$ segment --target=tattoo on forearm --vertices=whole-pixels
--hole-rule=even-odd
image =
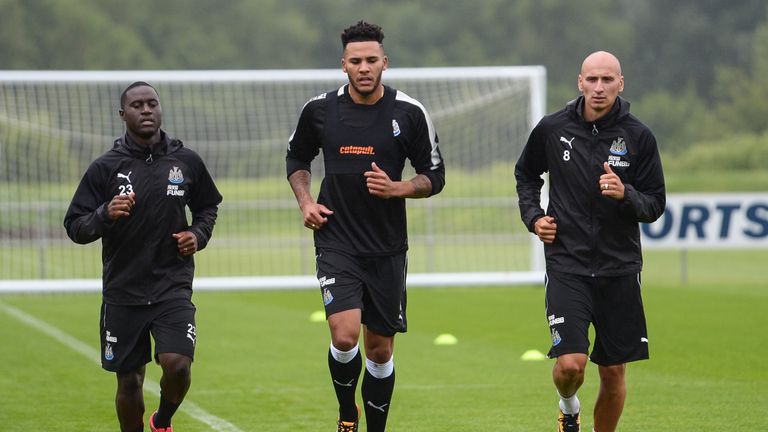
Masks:
[[[411,182],[414,188],[414,197],[417,198],[428,197],[432,191],[432,187],[431,182],[429,178],[421,174],[420,174],[411,179]]]
[[[288,179],[289,182],[297,200],[300,205],[307,200],[312,200],[310,192],[311,176],[311,172],[304,170],[299,170],[291,174]]]

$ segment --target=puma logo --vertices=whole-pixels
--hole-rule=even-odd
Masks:
[[[130,177],[129,176],[133,173],[130,170],[128,174],[117,173],[117,178],[123,178],[127,180],[129,184],[130,183],[131,183]]]
[[[354,382],[355,382],[355,379],[350,380],[349,382],[345,384],[338,381],[334,379],[333,382],[338,385],[340,386],[347,387],[352,387]]]
[[[568,144],[569,148],[573,149],[572,143],[575,138],[576,137],[571,138],[571,140],[567,140],[566,138],[561,136],[560,139],[560,141],[565,143]]]
[[[386,412],[385,409],[385,407],[389,404],[384,404],[380,406],[377,406],[370,401],[367,401],[367,405],[371,407],[384,413]]]

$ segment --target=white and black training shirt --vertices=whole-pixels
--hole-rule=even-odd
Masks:
[[[405,198],[382,199],[371,195],[367,188],[364,172],[372,170],[371,163],[375,162],[394,181],[400,181],[406,158],[417,172],[429,178],[432,185],[431,195],[439,193],[445,184],[445,167],[438,145],[438,138],[428,113],[420,103],[402,92],[385,85],[384,96],[373,105],[354,104],[345,85],[336,91],[325,93],[313,98],[303,107],[296,130],[290,137],[286,160],[287,176],[298,170],[310,170],[310,164],[322,148],[325,171],[317,201],[333,211],[328,223],[314,234],[316,247],[339,250],[359,256],[385,256],[404,252],[408,249]]]

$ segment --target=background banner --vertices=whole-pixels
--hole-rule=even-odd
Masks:
[[[668,194],[665,213],[653,224],[641,224],[643,248],[734,248],[755,247],[764,248],[768,247],[768,193],[692,193],[688,194]]]

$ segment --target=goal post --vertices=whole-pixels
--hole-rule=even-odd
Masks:
[[[224,196],[213,237],[207,248],[196,256],[195,289],[315,288],[313,236],[301,224],[301,215],[284,174],[287,142],[307,99],[345,84],[347,78],[339,69],[321,70],[201,71],[0,71],[0,292],[59,291],[99,291],[101,268],[100,242],[78,246],[68,239],[62,225],[63,216],[79,180],[90,162],[110,148],[114,139],[125,131],[117,114],[120,92],[133,81],[147,81],[158,89],[163,107],[163,128],[202,156]],[[393,68],[384,72],[383,82],[422,102],[432,118],[446,164],[446,187],[442,193],[428,199],[408,199],[409,246],[409,286],[491,285],[540,283],[543,279],[543,250],[519,220],[513,168],[531,129],[545,113],[546,72],[542,66],[493,67],[423,68]],[[321,155],[313,162],[313,192],[318,190],[323,168]],[[414,175],[408,163],[403,178]]]

